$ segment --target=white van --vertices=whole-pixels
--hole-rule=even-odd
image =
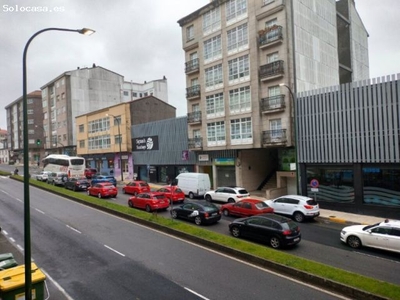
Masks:
[[[204,197],[204,194],[211,189],[211,185],[209,175],[206,173],[193,173],[190,172],[186,173],[182,173],[177,176],[171,185],[176,185],[191,199],[198,197]]]

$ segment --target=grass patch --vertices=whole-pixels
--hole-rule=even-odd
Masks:
[[[105,210],[110,210],[121,215],[129,216],[139,220],[143,220],[161,226],[211,242],[266,260],[327,279],[385,298],[392,299],[400,299],[400,286],[371,278],[299,257],[282,251],[278,251],[271,248],[210,231],[205,227],[201,227],[188,223],[175,220],[125,206],[81,193],[77,193],[62,187],[53,186],[43,182],[38,181],[34,179],[30,179],[31,185],[51,191],[57,194],[89,204]],[[22,176],[12,175],[11,177],[18,180],[23,180]]]

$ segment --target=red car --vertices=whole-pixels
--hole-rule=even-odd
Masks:
[[[97,196],[98,198],[113,197],[117,197],[118,191],[118,190],[112,183],[108,182],[101,182],[92,186],[87,189],[87,194],[90,195]]]
[[[97,174],[97,169],[91,168],[86,168],[84,172],[84,176],[88,179],[90,179]]]
[[[148,212],[155,211],[153,210],[158,210],[167,209],[169,206],[169,201],[163,193],[155,192],[148,192],[144,193],[140,193],[135,196],[129,198],[128,203],[129,207],[133,208],[134,207],[144,209]]]
[[[250,216],[267,213],[272,213],[274,212],[273,208],[269,207],[263,200],[249,198],[244,199],[239,201],[235,203],[231,203],[225,204],[221,206],[220,211],[226,216],[233,215],[241,217],[245,217]]]
[[[164,194],[168,199],[174,203],[176,202],[179,203],[183,203],[185,199],[185,195],[184,193],[179,187],[175,186],[165,186],[167,187],[163,187],[157,190],[157,192],[164,193]]]
[[[140,193],[149,192],[151,191],[150,187],[146,181],[132,181],[127,184],[122,188],[122,192],[125,194],[131,194],[136,195]]]

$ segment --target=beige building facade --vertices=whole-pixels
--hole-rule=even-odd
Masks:
[[[189,149],[197,153],[197,168],[199,172],[212,173],[213,186],[234,185],[242,186],[250,190],[262,190],[275,195],[281,193],[296,193],[296,153],[295,108],[296,92],[339,84],[338,33],[336,23],[336,0],[306,1],[264,0],[227,0],[213,1],[178,21],[182,29],[182,43],[185,54],[186,92],[188,115],[188,129]]]

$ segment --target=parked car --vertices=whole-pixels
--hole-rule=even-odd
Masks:
[[[400,253],[400,221],[389,220],[387,218],[385,221],[371,225],[355,225],[344,227],[341,232],[340,237],[341,241],[347,244],[353,248],[359,248],[363,246],[381,249],[395,252]]]
[[[52,172],[48,174],[48,176],[47,183],[49,184],[63,186],[65,181],[67,181],[68,177],[68,174],[64,172]]]
[[[136,195],[140,193],[149,192],[151,191],[150,187],[146,181],[133,181],[128,183],[122,188],[122,192],[125,194],[131,194]]]
[[[93,168],[86,168],[84,172],[84,176],[88,179],[90,179],[96,175],[97,173],[97,169]]]
[[[320,215],[319,207],[318,203],[313,199],[309,197],[296,195],[285,195],[272,200],[265,200],[266,204],[273,208],[275,213],[289,216],[293,217],[296,222],[302,222],[306,219],[311,219],[316,217]]]
[[[154,211],[157,210],[167,209],[169,206],[169,202],[165,195],[163,193],[155,192],[147,192],[143,193],[140,193],[136,195],[129,198],[128,202],[128,206],[133,208],[134,207],[144,209],[148,212]]]
[[[179,174],[172,182],[171,186],[179,186],[180,188],[190,199],[204,197],[205,193],[211,189],[211,183],[209,175],[210,174],[204,173],[185,172]]]
[[[117,186],[117,182],[115,177],[110,175],[96,175],[92,177],[91,184],[92,186],[98,183],[105,182],[109,182],[113,184],[115,186]]]
[[[213,201],[223,202],[234,203],[250,195],[248,191],[246,189],[239,187],[220,187],[215,190],[206,192],[205,197],[206,200],[210,202]]]
[[[99,198],[114,197],[114,198],[118,196],[118,191],[116,187],[110,182],[100,182],[90,186],[87,190],[87,194],[90,195],[96,196]]]
[[[185,195],[184,193],[179,187],[175,186],[166,186],[161,188],[160,188],[156,191],[159,192],[164,193],[164,195],[168,198],[170,202],[175,203],[183,203],[185,199]]]
[[[272,213],[274,212],[273,208],[269,207],[264,201],[265,200],[256,199],[248,197],[235,203],[228,203],[221,206],[220,210],[222,214],[226,216],[233,215],[241,217],[246,217],[254,215],[262,214],[267,213]]]
[[[78,190],[82,191],[87,190],[90,186],[90,182],[84,177],[77,178],[75,177],[70,177],[72,178],[68,178],[64,183],[64,187],[67,189],[70,189],[74,191],[78,191]]]
[[[301,235],[299,226],[292,220],[283,216],[272,214],[263,214],[260,215],[237,219],[229,224],[229,230],[234,237],[242,237],[267,243],[273,248],[277,249],[283,247],[298,244],[301,240]]]
[[[202,204],[198,203],[187,203],[173,208],[171,212],[171,216],[175,219],[180,218],[192,221],[197,225],[217,223],[221,218],[221,214],[217,206],[211,203],[206,203]]]
[[[40,173],[36,175],[36,179],[39,181],[46,182],[48,178],[48,175],[52,172],[46,171],[41,171]]]

